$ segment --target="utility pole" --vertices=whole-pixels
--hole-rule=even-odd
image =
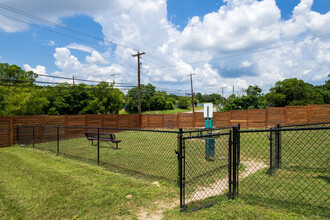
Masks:
[[[75,85],[74,74],[73,76],[73,85]]]
[[[186,76],[190,76],[191,84],[191,88],[192,98],[192,102],[193,114],[194,112],[194,96],[193,89],[192,76],[195,75],[196,75],[196,73],[192,74],[191,72],[189,75]]]
[[[224,87],[222,87],[222,96],[223,98]]]
[[[233,93],[231,94],[235,94],[235,93],[234,90],[235,92],[234,86],[233,84]]]
[[[145,54],[145,52],[136,52],[138,53],[131,56],[139,58],[137,59],[138,69],[138,111],[140,115],[141,113],[141,100],[140,85],[140,56]]]

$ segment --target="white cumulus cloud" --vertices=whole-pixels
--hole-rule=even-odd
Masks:
[[[137,53],[132,48],[147,52],[142,57],[142,64],[141,82],[146,83],[151,83],[162,87],[181,90],[190,88],[189,73],[197,73],[194,77],[194,90],[208,93],[213,92],[219,93],[224,86],[226,95],[231,93],[233,85],[239,90],[255,84],[267,89],[279,80],[296,77],[315,84],[324,83],[329,72],[330,66],[330,36],[330,12],[321,14],[312,10],[313,0],[301,0],[293,10],[291,18],[286,20],[281,19],[281,11],[277,6],[275,0],[224,0],[224,4],[217,11],[208,13],[201,17],[192,17],[182,31],[177,30],[175,25],[168,20],[166,0],[122,0],[107,1],[97,0],[92,3],[76,0],[69,1],[59,0],[42,1],[38,0],[25,1],[13,0],[4,0],[4,4],[11,5],[50,20],[60,22],[62,17],[69,17],[78,14],[85,14],[91,17],[102,26],[102,31],[106,40],[119,43],[116,47],[111,47],[108,52],[101,52],[89,46],[78,44],[73,42],[67,46],[57,47],[54,55],[55,63],[59,70],[54,74],[61,74],[69,76],[76,75],[85,78],[136,83],[137,79],[137,60],[130,55]],[[0,29],[8,32],[23,31],[27,29],[27,25],[21,25],[0,16]],[[89,53],[81,60],[71,54],[72,49],[83,51]],[[107,46],[110,42],[104,42]]]

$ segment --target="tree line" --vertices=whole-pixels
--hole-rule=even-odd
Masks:
[[[25,71],[16,65],[10,65],[6,63],[0,63],[0,115],[41,115],[45,114],[50,115],[77,114],[117,114],[124,106],[126,111],[133,113],[138,113],[138,89],[136,86],[131,88],[126,95],[112,84],[105,82],[101,82],[96,85],[87,85],[83,83],[76,85],[71,85],[67,83],[55,85],[41,86],[36,84],[36,80],[38,75],[31,71]],[[270,89],[269,93],[263,95],[261,87],[251,85],[245,90],[243,95],[238,96],[233,94],[227,98],[215,93],[211,94],[206,94],[196,93],[194,99],[194,104],[201,103],[213,103],[218,106],[218,111],[240,110],[253,109],[261,109],[267,107],[282,107],[289,105],[330,104],[330,80],[328,80],[322,85],[315,86],[298,79],[294,78],[276,82],[275,86]],[[191,106],[191,97],[168,94],[164,91],[157,91],[155,86],[151,84],[145,85],[141,84],[141,105],[142,111],[163,110],[178,108],[187,109]]]

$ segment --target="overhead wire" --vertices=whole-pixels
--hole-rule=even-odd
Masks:
[[[55,78],[64,79],[79,81],[88,82],[97,82],[95,83],[105,82],[103,81],[92,80],[84,79],[74,78],[57,76],[42,74],[37,74],[38,76],[47,77]],[[131,83],[119,83],[115,82],[113,83],[115,84],[130,84],[131,86]],[[110,82],[106,81],[104,81],[108,83],[112,83],[114,82]]]
[[[0,8],[19,14],[44,23],[64,29],[68,31],[99,40],[108,42],[108,43],[122,47],[128,49],[130,49],[138,51],[138,49],[132,48],[132,47],[117,43],[118,42],[111,41],[104,39],[98,37],[78,30],[53,22],[39,17],[23,11],[4,4],[0,3]],[[302,40],[289,43],[277,46],[245,52],[217,58],[202,60],[191,62],[180,64],[163,66],[151,67],[147,69],[153,69],[170,68],[182,66],[187,65],[202,63],[219,60],[224,59],[251,54],[279,48],[310,40],[323,37],[330,36],[330,33],[322,35],[313,37]],[[157,57],[149,53],[147,55],[152,59],[157,60],[166,64],[169,64],[169,62],[163,59]],[[9,16],[1,14],[2,15],[8,17],[13,18]],[[22,22],[24,21],[22,21],[18,19],[14,19]],[[31,23],[24,22],[25,23],[29,24]],[[80,40],[82,39],[78,39],[76,40]]]
[[[39,17],[29,13],[23,11],[13,7],[0,3],[0,8],[19,14],[23,16],[28,17],[30,18],[46,24],[60,28],[78,34],[88,37],[98,40],[103,41],[105,41],[111,44],[122,47],[127,49],[138,50],[134,48],[123,44],[112,41],[95,36],[85,32],[80,31],[76,29],[71,28],[45,19]]]
[[[14,20],[27,24],[28,24],[35,27],[51,32],[59,35],[65,36],[65,37],[74,39],[85,43],[94,45],[98,47],[103,47],[98,44],[90,41],[85,40],[69,35],[56,31],[50,29],[34,24],[32,24],[28,22],[12,17],[4,14],[0,13],[0,15],[11,19]]]

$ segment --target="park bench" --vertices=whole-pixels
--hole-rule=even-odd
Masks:
[[[110,133],[100,132],[99,135],[99,139],[98,137],[98,133],[96,132],[85,132],[85,134],[86,138],[90,141],[92,141],[92,145],[94,145],[93,142],[99,140],[101,142],[105,142],[116,149],[120,149],[118,147],[118,143],[122,141],[121,140],[117,140],[114,133]],[[110,143],[112,143],[116,144],[116,147],[115,147]]]

